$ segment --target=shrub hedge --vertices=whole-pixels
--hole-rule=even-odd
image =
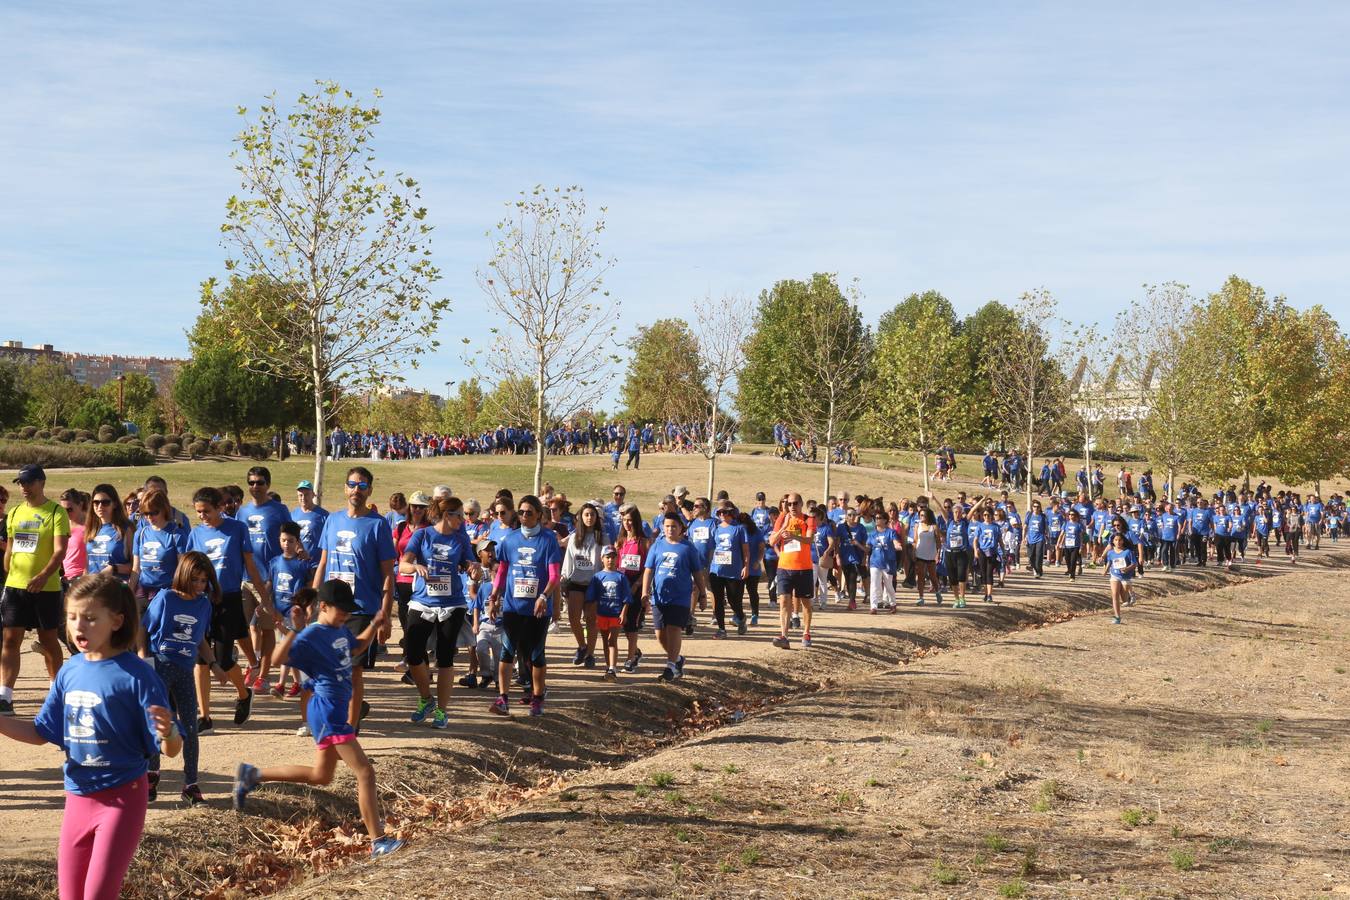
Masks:
[[[127,466],[154,465],[153,455],[143,448],[126,445],[87,443],[71,444],[0,440],[0,467],[15,468],[29,464],[38,464],[45,468]]]
[[[176,458],[182,454],[182,448],[180,444],[174,442],[170,442],[163,445],[160,451],[164,456],[171,458]]]

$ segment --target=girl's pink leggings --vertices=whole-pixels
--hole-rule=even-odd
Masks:
[[[148,782],[144,775],[132,782],[89,795],[79,795],[67,792],[64,816],[60,836],[58,863],[58,881],[61,900],[116,900],[121,894],[123,880],[142,836],[148,803]]]

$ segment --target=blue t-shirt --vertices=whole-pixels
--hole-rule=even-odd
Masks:
[[[1209,508],[1203,507],[1191,508],[1188,514],[1189,523],[1193,533],[1203,537],[1209,535],[1213,518],[1213,513]]]
[[[868,534],[866,530],[860,523],[855,523],[852,527],[845,523],[838,528],[839,544],[839,559],[842,565],[856,565],[862,561],[862,552],[855,542],[866,545],[868,540]]]
[[[764,559],[773,560],[777,558],[777,553],[767,539],[772,530],[776,515],[775,511],[767,507],[757,507],[751,509],[750,514],[752,521],[758,530],[765,543],[765,552]]]
[[[708,569],[711,559],[711,551],[713,532],[717,524],[712,518],[694,518],[689,523],[687,541],[696,548],[702,561],[702,568]]]
[[[703,568],[701,556],[696,548],[685,539],[674,544],[661,537],[652,546],[647,556],[645,567],[652,571],[652,601],[657,604],[690,607],[694,582],[694,572]]]
[[[628,580],[624,573],[617,570],[613,572],[601,571],[593,576],[587,587],[586,600],[597,604],[596,612],[597,616],[617,617],[621,615],[623,606],[633,601]]]
[[[1177,539],[1181,518],[1175,512],[1165,512],[1157,518],[1157,529],[1159,538],[1164,541],[1173,541]]]
[[[979,522],[976,529],[975,543],[977,548],[987,555],[995,554],[1000,546],[1000,526],[996,523]]]
[[[711,549],[711,573],[723,578],[739,580],[744,566],[743,551],[750,542],[746,529],[739,524],[719,525],[714,531]]]
[[[1084,543],[1085,527],[1081,521],[1077,522],[1071,520],[1064,523],[1061,536],[1063,543],[1064,549],[1081,549]]]
[[[156,658],[188,671],[193,670],[197,660],[199,647],[207,632],[213,611],[210,601],[204,594],[187,600],[171,589],[162,589],[152,598],[141,620],[147,634],[147,647]]]
[[[241,508],[235,516],[248,526],[250,540],[256,565],[262,570],[273,557],[281,554],[279,541],[280,529],[283,523],[291,521],[289,510],[279,501],[269,500],[262,504],[251,503]]]
[[[827,519],[818,523],[817,527],[812,536],[812,556],[813,562],[819,562],[821,556],[827,551],[830,539],[836,536],[834,524]]]
[[[868,538],[867,542],[870,549],[869,558],[869,568],[882,569],[891,574],[895,573],[898,563],[897,552],[894,546],[895,533],[888,528],[877,532]]]
[[[951,552],[961,552],[969,549],[969,543],[968,520],[954,520],[947,526],[943,544],[944,550]]]
[[[405,556],[411,554],[416,562],[426,567],[428,575],[425,579],[419,574],[414,577],[411,598],[423,606],[433,608],[466,606],[467,602],[459,573],[461,566],[473,560],[475,556],[471,543],[462,529],[457,529],[448,534],[443,534],[434,526],[416,530],[405,547]]]
[[[352,650],[357,646],[357,639],[346,626],[331,626],[316,622],[309,625],[295,637],[290,647],[287,664],[304,672],[310,681],[306,685],[314,691],[307,708],[307,720],[316,744],[330,736],[348,734],[354,732],[348,720],[351,697]],[[375,516],[388,528],[382,517]]]
[[[1115,580],[1128,581],[1134,577],[1134,570],[1126,571],[1127,567],[1135,564],[1137,559],[1134,551],[1129,548],[1122,550],[1109,549],[1105,555],[1107,567],[1111,578]]]
[[[379,613],[383,601],[385,578],[383,564],[396,559],[396,551],[390,527],[387,521],[377,513],[370,511],[355,519],[344,510],[330,514],[325,522],[318,549],[327,553],[324,580],[345,580],[352,586],[355,599],[361,605],[362,614],[373,616]]]
[[[268,562],[268,578],[272,594],[273,603],[278,615],[285,617],[289,616],[292,604],[291,600],[296,591],[311,583],[314,561],[297,558],[289,559],[282,555],[277,555]]]
[[[41,738],[66,750],[64,789],[81,796],[125,785],[148,771],[148,758],[161,750],[147,706],[170,707],[164,684],[151,665],[129,650],[106,660],[90,661],[81,654],[72,657],[62,665],[43,705],[33,722]]]
[[[129,562],[128,550],[121,531],[114,523],[101,524],[93,535],[86,535],[87,566],[86,571],[91,574],[100,573],[110,565],[123,565]]]
[[[308,555],[317,561],[319,549],[318,545],[324,524],[329,515],[328,511],[319,506],[307,511],[297,507],[290,512],[292,521],[300,525],[301,533],[301,544]]]
[[[1035,545],[1043,542],[1046,528],[1046,516],[1042,513],[1029,513],[1025,519],[1026,535],[1026,541],[1028,545]]]
[[[616,536],[622,532],[622,515],[620,511],[621,504],[610,502],[603,507],[603,517],[605,521],[610,527],[612,534]]]
[[[561,565],[562,554],[555,532],[541,527],[533,537],[527,537],[518,529],[511,531],[497,547],[497,558],[508,567],[504,586],[502,611],[529,616],[535,615],[535,604],[549,582],[551,565]],[[547,615],[551,616],[553,609],[552,594],[547,594]]]
[[[213,528],[202,523],[194,527],[189,537],[187,549],[205,553],[215,569],[221,592],[227,594],[240,592],[245,571],[244,554],[252,555],[247,525],[235,519],[222,516],[218,527]]]
[[[490,576],[479,584],[470,602],[468,613],[471,617],[475,611],[480,612],[483,620],[492,622],[499,626],[501,622],[500,615],[495,619],[490,618],[488,614],[492,589],[492,581]]]
[[[163,531],[147,521],[147,525],[136,531],[133,540],[133,554],[139,561],[138,584],[149,591],[155,591],[168,587],[171,583],[179,557],[188,547],[189,531],[171,520]]]

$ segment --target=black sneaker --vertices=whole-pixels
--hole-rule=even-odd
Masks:
[[[584,662],[587,654],[585,647],[580,647],[575,651],[572,663],[575,666],[581,666]]]
[[[592,653],[586,656],[584,663],[584,667],[588,669],[594,669],[597,665],[596,658]]]
[[[412,676],[409,672],[405,672],[401,677],[401,683],[408,685],[413,685],[415,684],[414,680]]]
[[[152,803],[157,800],[157,789],[160,778],[160,772],[147,772],[148,788],[148,802]]]
[[[198,785],[192,784],[183,788],[180,795],[181,800],[185,805],[192,806],[204,803],[205,799]]]
[[[772,639],[772,645],[782,649],[790,649],[790,643],[787,637],[779,636]]]
[[[208,716],[200,717],[197,724],[197,731],[198,735],[213,728],[213,724],[212,719]]]
[[[361,703],[358,721],[363,720],[369,716],[371,708],[369,703],[363,699]]]
[[[667,663],[667,664],[662,671],[657,677],[659,682],[673,682],[678,676],[678,675],[673,665]]]
[[[247,722],[251,714],[251,707],[254,695],[252,688],[246,688],[247,692],[246,696],[236,700],[235,708],[234,721],[235,725],[241,725]]]
[[[0,699],[0,715],[13,717],[15,713],[14,707],[12,701],[7,699]]]
[[[636,672],[643,656],[642,652],[638,650],[633,658],[629,659],[624,663],[623,668],[625,672],[630,674]]]
[[[478,687],[478,678],[477,674],[471,673],[460,678],[458,683],[463,687],[474,688]]]

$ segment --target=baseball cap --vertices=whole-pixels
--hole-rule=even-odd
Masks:
[[[689,494],[689,489],[683,485],[677,485],[672,492],[675,497],[681,500]]]
[[[763,491],[758,491],[755,496],[756,501],[763,501],[767,498]]]
[[[359,612],[361,608],[354,598],[352,588],[347,582],[337,579],[331,579],[323,583],[317,591],[320,602],[337,608],[349,613]]]
[[[301,480],[296,487],[297,490],[305,490],[303,489],[313,490],[313,483],[309,480]]]
[[[13,479],[13,483],[22,485],[37,481],[46,481],[45,471],[39,466],[35,464],[29,464],[22,467],[15,478]]]
[[[417,506],[428,507],[430,504],[430,499],[426,493],[420,490],[414,492],[408,499],[408,504],[412,506]]]
[[[615,549],[613,545],[606,545],[601,552],[602,557],[607,556],[613,556],[617,555],[617,551]]]

